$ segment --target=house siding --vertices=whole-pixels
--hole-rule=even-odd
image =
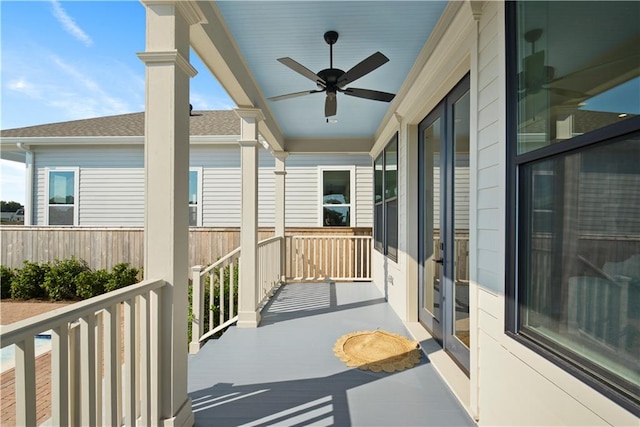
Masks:
[[[454,392],[478,420],[479,426],[534,425],[638,425],[638,418],[614,402],[538,354],[505,334],[506,184],[506,146],[505,15],[503,2],[485,2],[478,22],[473,22],[469,8],[461,8],[454,22],[438,42],[425,67],[409,91],[418,101],[409,97],[398,109],[401,116],[405,118],[399,126],[393,118],[386,126],[370,155],[376,156],[388,141],[391,134],[399,129],[399,260],[395,262],[373,250],[372,265],[374,282],[401,318],[413,323],[420,303],[417,294],[417,249],[412,246],[412,236],[418,229],[416,213],[408,210],[419,208],[411,202],[417,193],[417,177],[410,172],[416,160],[411,158],[419,139],[413,130],[456,84],[459,79],[460,56],[468,54],[472,96],[469,186],[456,193],[456,209],[463,210],[467,207],[461,193],[468,191],[470,215],[469,220],[471,367],[469,382],[465,385],[451,372],[450,365],[441,363],[435,355],[432,360],[450,383]],[[607,183],[593,175],[584,174],[580,190],[587,193],[602,193]],[[636,227],[632,213],[620,212],[621,221],[615,227],[631,228]],[[617,205],[616,194],[607,194],[606,202],[612,206]],[[586,197],[584,203],[596,211],[596,201]],[[587,231],[590,226],[588,218],[582,218],[580,226]],[[638,186],[633,178],[625,177],[628,186]],[[426,86],[434,89],[422,92]]]
[[[34,187],[34,225],[46,225],[46,168],[79,167],[79,227],[137,227],[144,225],[144,154],[141,146],[114,146],[110,147],[86,146],[37,148]],[[371,161],[368,155],[293,155],[286,160],[287,170],[286,181],[287,227],[317,227],[320,202],[318,195],[318,166],[336,166],[355,167],[356,197],[356,227],[372,227],[372,178]],[[231,145],[193,145],[190,154],[190,166],[202,168],[202,227],[239,227],[241,215],[241,167],[239,146]],[[258,218],[260,227],[273,227],[275,223],[275,160],[269,152],[259,148],[259,163]]]
[[[478,286],[478,330],[477,349],[471,350],[478,352],[478,372],[471,374],[477,376],[480,425],[517,425],[526,420],[526,425],[561,425],[565,426],[602,425],[637,425],[638,419],[626,410],[549,361],[520,344],[505,334],[505,270],[506,164],[505,35],[504,5],[500,2],[487,2],[479,24],[478,54],[477,169],[476,173],[477,185],[477,244],[475,280]],[[583,183],[585,191],[598,191],[597,187],[587,180]]]
[[[46,172],[48,168],[58,168],[75,167],[79,168],[79,201],[75,204],[79,210],[79,225],[84,226],[139,226],[144,224],[144,181],[143,154],[139,147],[116,146],[118,147],[62,147],[37,149],[35,158],[34,203],[34,225],[46,225]]]

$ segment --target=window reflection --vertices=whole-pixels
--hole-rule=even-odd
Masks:
[[[519,27],[517,36],[518,50],[517,100],[518,110],[518,154],[520,154],[622,121],[640,114],[640,31],[637,24],[640,13],[640,4],[635,2],[534,2],[518,2]],[[597,25],[586,24],[595,17],[599,17]]]

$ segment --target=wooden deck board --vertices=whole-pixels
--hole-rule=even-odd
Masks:
[[[473,422],[424,355],[421,365],[396,374],[374,373],[348,368],[332,353],[333,345],[340,336],[353,331],[381,329],[410,336],[399,319],[376,288],[371,283],[303,283],[284,286],[265,309],[261,326],[256,329],[230,328],[221,339],[208,342],[199,353],[189,358],[189,393],[193,401],[196,425],[234,426],[239,425],[263,426],[270,425],[402,426],[474,426]]]

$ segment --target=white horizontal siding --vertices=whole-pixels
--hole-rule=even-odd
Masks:
[[[144,226],[144,185],[143,150],[142,146],[126,147],[57,147],[53,149],[44,149],[36,152],[36,175],[34,197],[35,224],[44,225],[46,192],[45,183],[45,168],[62,167],[79,167],[79,226]],[[318,166],[356,166],[356,226],[372,226],[372,198],[373,184],[371,162],[369,155],[291,155],[286,162],[286,220],[288,226],[303,226],[314,227],[318,225]],[[202,167],[202,225],[208,227],[239,227],[241,215],[241,172],[240,149],[237,145],[223,146],[193,146],[190,153],[190,167]],[[259,148],[259,186],[258,191],[259,225],[269,227],[274,226],[275,204],[275,160],[269,152]]]
[[[504,288],[502,279],[504,272],[502,262],[483,262],[483,260],[501,260],[498,244],[502,222],[494,220],[501,215],[501,202],[503,193],[500,162],[504,160],[499,140],[504,137],[499,120],[500,116],[499,105],[501,82],[500,77],[500,52],[503,48],[498,35],[502,24],[498,16],[499,9],[503,5],[489,3],[485,9],[480,24],[478,62],[478,122],[477,137],[478,153],[477,170],[470,179],[477,177],[477,221],[477,261],[478,271],[471,275],[479,277],[479,285],[494,292],[502,293]]]
[[[356,226],[361,227],[373,227],[373,168],[371,159],[368,157],[369,164],[365,166],[356,166],[356,173]]]
[[[45,225],[45,208],[47,195],[46,182],[46,168],[79,167],[79,175],[75,177],[79,182],[79,199],[76,203],[79,213],[79,226],[142,226],[144,222],[144,183],[143,152],[141,147],[105,147],[95,146],[79,147],[57,147],[37,150],[35,155],[34,210],[35,214],[34,225]]]

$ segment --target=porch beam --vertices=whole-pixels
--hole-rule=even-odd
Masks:
[[[143,0],[146,11],[146,51],[138,54],[146,68],[145,135],[144,153],[145,165],[145,253],[144,270],[145,278],[163,279],[166,283],[161,300],[161,307],[151,307],[152,311],[159,310],[159,352],[151,354],[150,365],[158,371],[151,374],[151,419],[159,419],[162,426],[192,426],[194,422],[191,401],[187,394],[187,351],[188,272],[188,209],[189,143],[189,79],[197,73],[189,62],[189,27],[199,21],[197,6],[190,7],[178,1]]]
[[[258,283],[258,157],[258,148],[260,144],[258,140],[258,125],[265,117],[259,109],[246,108],[234,110],[241,120],[241,134],[239,142],[241,153],[241,227],[240,233],[241,253],[239,268],[240,275],[239,280],[239,301],[237,326],[243,328],[256,328],[260,322],[260,314],[257,309]]]

